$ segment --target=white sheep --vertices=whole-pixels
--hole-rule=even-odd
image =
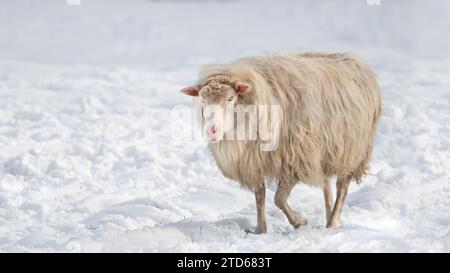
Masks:
[[[288,205],[287,199],[295,184],[300,182],[323,188],[325,202],[327,227],[338,227],[341,211],[350,181],[354,180],[359,183],[367,170],[373,147],[376,130],[381,111],[381,97],[376,75],[367,63],[354,54],[348,53],[337,53],[333,54],[318,52],[317,53],[283,54],[243,58],[228,64],[206,66],[202,71],[199,81],[193,86],[183,88],[182,93],[202,98],[203,109],[212,106],[224,110],[242,105],[278,105],[280,110],[276,119],[272,117],[270,122],[277,125],[271,135],[278,140],[276,149],[266,151],[260,150],[261,139],[251,140],[228,139],[223,137],[228,131],[236,127],[233,119],[216,115],[205,129],[210,142],[208,146],[224,176],[237,181],[245,188],[251,190],[255,193],[257,207],[257,222],[256,233],[266,233],[265,211],[265,181],[279,181],[275,196],[275,205],[282,210],[295,229],[307,223],[306,219]],[[334,203],[329,181],[331,176],[337,176],[337,197]]]

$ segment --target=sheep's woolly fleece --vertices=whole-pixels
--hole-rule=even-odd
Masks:
[[[442,24],[449,24],[449,2],[411,1],[406,10],[401,1],[383,1],[380,7],[367,6],[363,1],[282,1],[222,1],[131,1],[103,0],[81,1],[81,6],[67,6],[64,2],[21,0],[1,4],[0,18],[0,106],[0,251],[267,251],[271,252],[424,251],[450,252],[450,246],[450,60],[442,49],[450,49],[450,42],[442,36]],[[354,51],[368,60],[378,74],[383,92],[383,112],[375,145],[371,169],[361,185],[352,184],[343,210],[342,227],[334,230],[324,229],[324,206],[321,190],[302,185],[297,186],[290,198],[291,206],[306,216],[310,224],[295,231],[273,203],[274,187],[269,185],[267,196],[268,235],[256,235],[246,232],[256,225],[254,196],[220,174],[204,142],[179,138],[183,125],[191,123],[192,116],[177,115],[176,108],[192,109],[192,99],[179,93],[179,89],[192,83],[201,64],[225,62],[243,56],[271,52],[306,50]]]
[[[368,168],[376,133],[377,126],[381,111],[380,90],[375,73],[361,58],[352,53],[333,54],[320,52],[301,54],[294,53],[247,57],[228,64],[218,65],[202,70],[202,75],[214,75],[206,78],[203,90],[210,87],[236,78],[252,86],[254,91],[243,95],[247,103],[254,105],[268,105],[275,103],[281,107],[279,122],[281,129],[272,134],[279,134],[279,143],[276,149],[261,153],[261,139],[243,145],[241,141],[225,141],[208,144],[220,169],[225,177],[238,181],[244,188],[256,191],[265,180],[289,183],[300,181],[312,185],[321,186],[331,176],[343,177],[348,176],[359,183]]]

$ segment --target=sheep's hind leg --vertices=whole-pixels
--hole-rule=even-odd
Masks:
[[[257,213],[257,225],[255,231],[256,235],[257,234],[267,233],[267,230],[265,218],[265,186],[263,183],[260,188],[256,191],[255,190],[255,194]]]
[[[325,202],[326,218],[327,223],[329,219],[330,219],[333,207],[333,195],[330,184],[329,179],[326,179],[325,182],[323,189],[324,198]]]
[[[307,220],[302,216],[296,212],[288,205],[287,200],[290,194],[292,189],[295,185],[295,183],[288,183],[280,181],[278,184],[277,190],[275,196],[275,205],[283,211],[291,225],[295,228],[297,228],[301,225],[307,225]]]
[[[337,196],[335,204],[333,210],[329,219],[328,220],[326,227],[329,228],[334,228],[339,226],[340,217],[342,208],[347,194],[348,188],[349,185],[351,180],[351,176],[345,176],[343,177],[338,177],[337,182]]]

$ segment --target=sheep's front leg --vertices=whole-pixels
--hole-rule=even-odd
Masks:
[[[256,235],[257,234],[267,233],[267,230],[265,218],[265,186],[263,183],[262,186],[256,191],[255,192],[256,205],[257,211],[257,225],[255,231]]]
[[[283,211],[287,218],[289,222],[294,228],[298,228],[301,225],[307,225],[307,220],[302,216],[296,212],[288,205],[287,200],[290,194],[292,189],[295,185],[295,183],[290,183],[279,181],[277,189],[275,196],[275,205]]]
[[[327,223],[329,219],[330,219],[333,207],[333,194],[330,185],[328,178],[327,180],[326,178],[325,183],[323,189],[324,198],[325,202],[326,218]]]
[[[340,217],[342,208],[347,194],[349,183],[350,185],[351,177],[349,176],[345,176],[343,177],[338,177],[337,182],[337,196],[335,204],[333,210],[329,219],[328,220],[326,227],[329,228],[334,228],[339,226]]]

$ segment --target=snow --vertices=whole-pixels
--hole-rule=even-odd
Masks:
[[[70,6],[63,0],[33,1],[19,0],[1,4],[0,13],[0,252],[173,252],[177,251],[212,252],[230,251],[253,252],[450,252],[450,61],[448,52],[450,38],[444,36],[450,24],[447,12],[450,6],[446,1],[382,1],[380,6],[369,5],[364,1],[211,1],[81,0],[79,6]],[[310,225],[294,230],[273,203],[274,185],[270,183],[267,195],[268,235],[255,235],[250,232],[256,224],[255,197],[221,175],[202,141],[184,137],[182,126],[191,124],[192,117],[182,110],[191,107],[192,101],[177,91],[193,81],[200,65],[268,52],[306,50],[356,51],[370,62],[378,74],[383,91],[384,111],[376,143],[371,172],[360,186],[352,184],[343,213],[341,229],[325,229],[324,208],[321,190],[302,185],[297,186],[290,199],[291,205],[307,217]]]

